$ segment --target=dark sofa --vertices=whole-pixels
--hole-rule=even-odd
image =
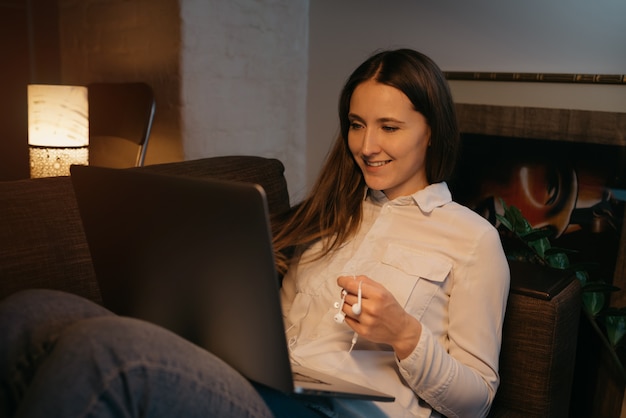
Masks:
[[[581,297],[578,281],[566,275],[525,263],[511,262],[511,290],[505,319],[501,357],[501,385],[491,412],[493,417],[567,417],[568,412],[575,356]],[[22,289],[35,288],[60,289],[80,295],[99,303],[101,299],[69,176],[0,182],[0,299]],[[260,184],[267,193],[270,212],[278,212],[290,207],[283,165],[279,160],[252,156],[226,156],[147,166],[132,170],[144,170],[175,175],[216,178]]]

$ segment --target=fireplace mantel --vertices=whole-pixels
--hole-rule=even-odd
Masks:
[[[458,103],[456,107],[461,132],[466,133],[523,138],[532,138],[613,145],[626,146],[626,113],[527,107],[515,107],[491,105],[465,104]]]

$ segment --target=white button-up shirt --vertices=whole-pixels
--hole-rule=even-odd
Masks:
[[[444,416],[477,417],[486,415],[499,383],[498,366],[502,327],[509,287],[509,269],[496,229],[476,213],[454,202],[445,182],[428,186],[414,194],[389,201],[382,192],[369,190],[364,204],[362,225],[356,235],[336,251],[319,260],[310,261],[321,248],[321,243],[313,244],[290,268],[283,281],[281,294],[287,337],[293,362],[336,375],[348,380],[391,394],[397,398],[393,403],[347,402],[337,401],[336,409],[346,408],[364,416],[417,417]],[[365,275],[383,284],[406,310],[422,323],[422,333],[417,346],[407,358],[399,361],[390,347],[359,339],[353,351],[349,352],[354,332],[344,323],[338,324],[332,319],[338,311],[335,303],[340,302],[341,292],[336,280],[339,275]]]

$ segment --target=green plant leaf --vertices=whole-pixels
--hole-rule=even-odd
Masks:
[[[576,270],[575,273],[575,277],[580,281],[582,286],[586,285],[589,279],[589,276],[587,271],[581,270]]]
[[[617,346],[622,339],[626,333],[626,315],[606,315],[604,319],[605,326],[607,333],[607,337],[609,341],[613,347]]]
[[[550,248],[550,243],[548,239],[544,238],[541,239],[527,242],[528,246],[534,250],[537,254],[549,264],[548,260],[545,259],[545,251]]]
[[[552,253],[548,255],[546,251],[545,257],[549,265],[555,268],[562,269],[568,269],[570,265],[569,260],[566,254],[562,253]]]
[[[594,318],[601,312],[604,306],[605,302],[605,297],[604,293],[600,292],[583,292],[582,297],[584,309]]]
[[[544,238],[549,239],[555,237],[555,232],[553,228],[547,227],[537,229],[532,229],[526,233],[523,234],[522,237],[526,242],[532,241],[544,239]]]
[[[531,232],[533,228],[530,224],[525,218],[521,212],[517,207],[513,206],[507,206],[501,198],[500,201],[504,209],[504,214],[503,218],[507,220],[509,225],[508,229],[514,232],[519,235],[526,233]]]
[[[498,221],[510,231],[514,232],[514,228],[512,223],[505,217],[499,214],[496,214],[496,217]]]

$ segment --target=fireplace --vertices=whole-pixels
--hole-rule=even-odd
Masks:
[[[462,138],[463,147],[457,178],[451,186],[456,198],[493,221],[494,201],[481,196],[489,182],[493,187],[505,185],[510,178],[510,171],[523,165],[526,180],[542,176],[547,180],[543,192],[553,207],[537,211],[537,217],[546,216],[557,227],[559,236],[553,245],[580,250],[582,261],[596,261],[604,267],[595,273],[601,279],[610,280],[623,290],[612,296],[612,305],[626,306],[626,230],[624,220],[625,197],[620,195],[619,190],[626,189],[626,113],[507,106],[456,104]],[[536,226],[541,221],[538,217],[531,222]],[[535,216],[531,212],[523,214],[528,218]]]

